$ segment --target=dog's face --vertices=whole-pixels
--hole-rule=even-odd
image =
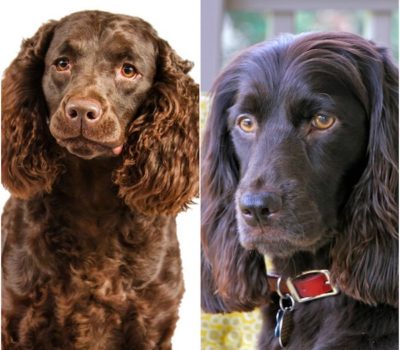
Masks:
[[[368,133],[366,112],[360,99],[353,91],[354,85],[349,74],[343,73],[333,55],[314,57],[310,53],[299,51],[301,46],[294,41],[288,46],[282,43],[254,48],[238,62],[239,72],[235,80],[239,82],[234,102],[228,113],[228,128],[239,166],[240,178],[235,195],[237,220],[241,244],[246,248],[277,256],[289,256],[298,251],[314,251],[331,239],[336,230],[341,210],[355,182],[359,177],[363,168]]]
[[[44,94],[50,117],[50,132],[60,145],[66,148],[69,152],[86,159],[102,156],[114,156],[120,154],[125,140],[127,124],[135,113],[152,85],[156,70],[157,47],[153,29],[148,25],[139,19],[125,16],[94,12],[74,14],[65,18],[57,25],[45,58],[45,70],[42,82]]]

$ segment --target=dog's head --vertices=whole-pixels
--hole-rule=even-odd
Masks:
[[[218,290],[228,308],[230,304],[235,308],[255,304],[254,295],[260,297],[266,290],[262,254],[288,259],[298,252],[315,252],[322,246],[333,245],[331,252],[333,277],[344,292],[367,303],[397,303],[397,198],[398,74],[386,51],[355,35],[344,33],[317,33],[290,37],[252,47],[237,57],[218,78],[214,87],[212,106],[204,140],[202,179],[204,268],[213,277],[205,276],[209,288]],[[205,307],[214,306],[204,297]]]
[[[49,113],[50,132],[59,144],[77,156],[90,159],[101,156],[111,156],[120,154],[125,141],[127,125],[147,96],[155,78],[158,52],[158,39],[154,30],[142,20],[129,17],[95,13],[82,13],[68,17],[57,24],[45,56],[42,82],[43,90]]]
[[[183,207],[197,191],[198,87],[187,74],[192,66],[190,62],[182,60],[149,24],[138,18],[95,11],[87,11],[70,15],[58,21],[52,21],[42,26],[32,38],[25,41],[18,56],[5,73],[2,92],[3,160],[3,183],[14,194],[25,199],[43,191],[50,192],[53,184],[63,169],[63,156],[67,153],[86,159],[119,157],[121,161],[114,173],[114,181],[126,202],[137,210],[150,213],[160,212],[175,213]]]

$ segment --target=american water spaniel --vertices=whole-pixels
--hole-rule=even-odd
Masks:
[[[17,57],[5,72],[2,84],[2,182],[12,194],[4,209],[2,224],[3,248],[2,339],[3,349],[72,350],[170,349],[172,336],[178,316],[178,308],[184,290],[175,221],[176,214],[186,207],[198,190],[198,87],[188,73],[193,64],[180,58],[165,40],[161,39],[149,24],[138,18],[96,11],[86,11],[44,24],[32,38],[24,41]]]
[[[287,36],[249,48],[233,60],[217,79],[213,88],[212,105],[205,133],[202,154],[202,308],[209,312],[227,312],[261,307],[263,326],[259,342],[259,349],[326,350],[341,349],[398,349],[398,71],[386,50],[358,36],[348,33],[309,33],[296,36]],[[265,266],[264,254],[272,259],[274,272]]]

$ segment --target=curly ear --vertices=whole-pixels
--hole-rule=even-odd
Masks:
[[[24,41],[18,55],[5,72],[2,84],[2,181],[5,187],[15,196],[26,199],[42,191],[50,192],[53,183],[62,169],[58,164],[58,157],[54,152],[50,134],[46,123],[47,109],[43,94],[41,85],[44,68],[44,57],[51,40],[56,22],[51,22],[42,26],[33,37]]]
[[[368,58],[364,57],[362,64],[364,71],[361,71],[370,101],[370,117],[369,140],[367,154],[367,165],[358,183],[355,187],[345,208],[344,228],[337,240],[336,245],[333,250],[333,265],[332,270],[334,278],[343,292],[372,306],[381,303],[398,305],[398,169],[398,70],[390,60],[386,50],[373,46],[370,50]]]
[[[182,60],[171,48],[166,41],[159,39],[158,44],[159,48],[157,72],[153,85],[139,117],[134,119],[129,127],[127,147],[121,168],[116,171],[114,181],[119,187],[119,193],[128,205],[138,211],[149,214],[161,213],[166,214],[175,214],[187,206],[193,197],[198,194],[198,159],[199,155],[198,118],[199,95],[198,86],[188,74],[192,66],[190,62]]]
[[[264,302],[267,291],[266,274],[263,256],[254,251],[246,251],[239,243],[235,213],[234,194],[239,180],[239,167],[234,152],[227,125],[227,110],[232,104],[235,93],[236,82],[234,75],[234,68],[230,73],[229,68],[217,81],[214,90],[212,105],[204,137],[202,152],[202,187],[201,194],[202,230],[202,306],[205,311],[212,312],[221,312],[250,310]]]

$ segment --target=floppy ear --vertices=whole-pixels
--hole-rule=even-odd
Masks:
[[[228,69],[218,80],[214,88],[212,107],[207,122],[202,151],[202,182],[201,199],[202,221],[202,306],[205,312],[222,312],[250,310],[261,304],[265,299],[267,289],[265,268],[263,256],[254,251],[246,251],[239,243],[235,213],[234,195],[239,179],[239,166],[235,156],[227,124],[227,110],[232,105],[238,81],[235,81],[234,68],[231,73]]]
[[[128,146],[124,153],[123,165],[115,173],[114,181],[119,187],[119,193],[128,205],[140,212],[150,214],[175,214],[186,207],[198,192],[198,159],[199,151],[198,128],[198,113],[199,97],[198,86],[188,74],[192,66],[189,62],[181,59],[171,48],[166,41],[159,39],[158,44],[159,48],[157,70],[155,80],[142,109],[142,113],[131,123],[128,129]]]
[[[344,227],[333,250],[333,276],[343,292],[370,305],[382,303],[398,305],[398,166],[398,70],[390,60],[386,50],[373,47],[368,58],[364,57],[362,74],[370,102],[370,115],[369,140],[367,154],[367,165],[358,183],[352,193],[344,211],[346,214]]]
[[[5,72],[2,84],[2,181],[5,187],[15,196],[26,199],[42,191],[50,192],[53,183],[61,170],[50,133],[46,123],[47,109],[42,90],[42,77],[44,70],[44,57],[51,40],[56,22],[51,22],[42,26],[32,38],[24,41],[18,55]]]

